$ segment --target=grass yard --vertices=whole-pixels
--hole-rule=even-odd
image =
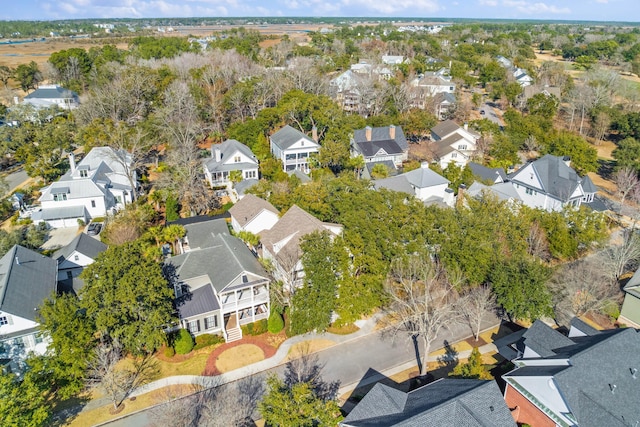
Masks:
[[[158,370],[159,368],[158,378],[161,378],[178,375],[201,375],[204,371],[207,359],[213,347],[207,347],[204,352],[200,352],[185,360],[178,362],[167,361],[158,359]]]
[[[163,401],[193,393],[194,389],[194,385],[179,385],[166,387],[137,397],[132,401],[128,399],[124,402],[125,407],[122,411],[114,415],[110,414],[110,410],[112,409],[112,405],[108,405],[81,413],[70,422],[64,425],[71,427],[90,427],[95,425],[133,412],[154,405]]]
[[[265,356],[263,351],[259,346],[252,344],[244,344],[225,350],[223,353],[219,355],[216,361],[216,368],[222,373],[228,372],[236,369],[245,366],[264,360]]]
[[[300,342],[295,344],[291,347],[285,360],[286,361],[292,360],[297,358],[305,354],[309,354],[317,352],[336,345],[337,344],[333,341],[325,339],[316,339]]]

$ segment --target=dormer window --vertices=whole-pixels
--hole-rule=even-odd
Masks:
[[[235,156],[234,158],[234,162],[238,163],[241,162],[241,156]]]
[[[53,196],[53,200],[56,201],[66,201],[67,199],[67,194],[65,193],[54,193]]]
[[[79,173],[80,177],[85,178],[88,176],[88,171],[84,169],[80,169],[82,170],[79,170]]]

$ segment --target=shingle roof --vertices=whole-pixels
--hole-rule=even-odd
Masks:
[[[502,182],[507,181],[507,176],[503,168],[489,168],[483,165],[473,162],[469,162],[468,165],[471,170],[476,177],[480,179],[490,181],[494,184],[499,177]]]
[[[445,184],[449,184],[450,181],[429,168],[427,164],[422,164],[420,168],[413,170],[403,174],[406,177],[410,184],[417,188],[423,188]]]
[[[431,132],[440,139],[444,138],[450,134],[461,128],[454,121],[450,120],[446,120],[439,123],[431,129]]]
[[[257,179],[246,179],[234,185],[234,190],[236,191],[238,195],[245,195],[246,191],[255,185],[259,182]]]
[[[253,153],[248,146],[245,145],[234,139],[229,139],[220,144],[211,145],[211,152],[214,153],[214,150],[219,149],[221,158],[220,161],[216,161],[215,156],[204,161],[205,166],[210,172],[221,171],[240,170],[248,168],[254,168],[258,163]],[[226,164],[231,157],[238,151],[247,157],[255,161],[252,163],[238,163]]]
[[[394,176],[373,181],[374,188],[377,190],[384,188],[388,190],[405,193],[410,195],[415,196],[415,191],[405,175],[404,174],[400,175]]]
[[[447,427],[461,426],[470,427],[499,427],[504,426],[515,427],[515,422],[503,399],[497,384],[493,381],[488,381],[461,379],[442,379],[407,393],[401,392],[379,383],[368,393],[342,422],[343,426],[363,427],[368,426],[397,426],[416,427],[420,426]]]
[[[196,278],[206,276],[218,293],[226,287],[231,286],[240,280],[241,273],[250,273],[263,279],[268,276],[256,258],[242,241],[226,233],[208,237],[211,241],[205,248],[191,251],[168,259],[165,264],[172,265],[176,268],[176,272],[181,281],[186,281]]]
[[[597,329],[588,324],[579,318],[577,317],[573,317],[570,322],[570,325],[575,328],[587,335],[594,335],[599,333],[601,332]]]
[[[366,137],[367,128],[355,130],[353,138],[355,143],[360,147],[370,152],[374,150],[374,148],[363,148],[375,142],[379,144],[382,148],[387,147],[391,150],[394,145],[393,142],[400,148],[400,151],[392,151],[393,153],[397,153],[408,150],[408,143],[401,126],[395,126],[395,136],[392,140],[390,136],[390,126],[385,126],[383,127],[377,127],[371,128],[371,141],[368,141]],[[378,151],[376,149],[373,154]]]
[[[522,201],[521,197],[511,183],[507,182],[495,184],[490,186],[485,185],[479,182],[474,182],[467,190],[468,194],[474,197],[480,196],[485,192],[496,196],[500,200],[508,201],[509,200]]]
[[[229,234],[227,223],[224,219],[214,219],[210,220],[184,225],[189,246],[192,250],[200,248],[201,249],[209,247],[215,244],[215,237],[222,234]]]
[[[82,217],[86,218],[86,210],[83,204],[80,206],[73,206],[54,208],[43,209],[39,212],[35,212],[32,216],[33,221],[42,220],[46,221],[51,220],[67,219],[82,218]]]
[[[279,147],[282,150],[286,150],[301,139],[303,139],[308,142],[314,145],[318,145],[315,141],[303,133],[299,131],[288,125],[287,125],[275,133],[270,137],[272,143]]]
[[[277,209],[267,201],[252,194],[248,194],[240,200],[228,210],[233,218],[237,221],[240,226],[243,227],[257,216],[261,212],[266,210],[275,214],[278,215],[279,213]]]
[[[57,262],[36,252],[15,244],[0,260],[0,310],[32,321],[36,321],[37,308],[56,290],[57,278]]]
[[[99,254],[107,249],[107,245],[96,239],[84,233],[80,233],[67,245],[56,251],[52,256],[53,259],[60,261],[68,258],[75,250],[94,260]]]
[[[78,94],[70,90],[61,87],[56,85],[47,85],[39,88],[34,91],[26,96],[25,99],[66,99],[76,97],[78,96]]]
[[[592,181],[588,175],[586,175],[582,178],[582,182],[581,182],[583,190],[586,193],[595,193],[598,191],[597,188]]]
[[[574,341],[549,326],[540,320],[536,320],[526,332],[522,336],[524,345],[530,348],[542,357],[549,357],[558,354],[553,350],[573,345]]]
[[[575,171],[567,165],[562,157],[548,154],[541,158],[532,162],[531,164],[535,170],[541,182],[545,192],[565,202],[568,201],[582,180]],[[512,175],[512,180],[519,181],[517,177],[519,170]]]

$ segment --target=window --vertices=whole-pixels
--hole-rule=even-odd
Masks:
[[[72,271],[68,271],[66,272],[67,276],[67,279],[73,279],[73,276]]]
[[[77,255],[74,255],[74,259],[75,261],[79,261],[79,255],[75,254]]]
[[[465,150],[467,149],[467,145],[463,144],[462,144],[458,146],[458,149],[461,150]]]
[[[0,326],[6,325],[10,322],[8,322],[8,317],[6,316],[1,316],[0,319]]]
[[[450,91],[453,91],[454,89],[453,85],[452,87],[451,85],[449,88]]]
[[[83,169],[79,171],[80,177],[85,178],[88,176],[88,171],[84,169]]]
[[[91,200],[91,207],[93,208],[97,207],[96,206],[95,200]]]
[[[219,327],[218,326],[218,321],[217,316],[213,315],[215,316],[210,316],[206,318],[205,319],[205,330],[206,330]]]
[[[241,162],[241,156],[235,156],[234,158],[234,162],[238,163]]]
[[[54,201],[66,201],[67,199],[67,194],[65,193],[54,193],[53,196]]]
[[[534,189],[526,188],[526,194],[533,195],[537,195],[537,191],[532,190]]]
[[[187,327],[188,331],[192,333],[194,333],[199,332],[200,328],[198,319],[194,321],[189,321]]]
[[[451,158],[457,158],[457,153],[451,153]]]
[[[245,174],[245,178],[247,179],[256,178],[256,171],[246,171]]]
[[[118,204],[122,204],[122,197],[118,195],[117,197],[116,195],[116,199]]]
[[[43,339],[40,333],[36,334],[35,335],[35,343],[38,344],[43,342]]]

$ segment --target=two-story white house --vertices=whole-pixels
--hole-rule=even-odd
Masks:
[[[205,333],[221,334],[228,343],[243,338],[240,326],[263,319],[267,319],[270,311],[269,288],[269,278],[257,259],[242,241],[230,235],[226,223],[223,218],[185,225],[186,235],[180,245],[182,254],[167,259],[164,267],[169,276],[177,278],[173,282],[176,298],[176,305],[180,320],[180,326],[186,329],[195,336]]]
[[[27,95],[23,100],[23,104],[30,104],[37,108],[47,108],[55,106],[61,109],[70,110],[77,108],[79,105],[79,98],[76,92],[63,88],[57,85],[40,85],[35,91]]]
[[[374,188],[379,189],[383,188],[394,191],[401,192],[414,196],[426,204],[439,204],[451,207],[454,203],[454,192],[449,187],[450,181],[429,168],[427,162],[422,162],[420,168],[395,176],[373,181]]]
[[[302,252],[300,244],[303,237],[315,231],[321,231],[328,230],[334,237],[342,234],[343,225],[322,222],[296,205],[292,205],[289,209],[271,229],[265,230],[259,235],[262,246],[262,257],[272,263],[274,267],[274,277],[283,281],[285,288],[290,291],[297,287],[302,286],[304,275],[304,270],[301,262]]]
[[[363,156],[365,163],[392,162],[395,168],[401,167],[403,162],[408,159],[408,144],[402,128],[399,126],[390,125],[390,126],[372,128],[368,126],[364,128],[355,131],[351,140],[351,157]]]
[[[464,167],[469,162],[476,151],[478,141],[480,136],[469,130],[467,124],[461,127],[451,120],[447,120],[440,123],[431,129],[432,150],[434,155],[434,159],[444,169],[452,162],[461,167]]]
[[[59,283],[59,291],[70,292],[77,294],[80,289],[85,284],[78,277],[84,269],[86,267],[94,262],[97,256],[108,248],[104,243],[84,233],[79,233],[69,244],[57,250],[51,257],[58,263],[58,274],[57,279]]]
[[[23,360],[32,352],[39,355],[45,354],[49,340],[39,334],[37,317],[38,309],[56,291],[57,277],[57,261],[18,245],[14,245],[0,260],[0,359],[5,359],[5,366],[13,370],[20,370]]]
[[[240,172],[239,180],[258,179],[258,170],[259,166],[257,158],[250,149],[250,148],[236,140],[230,139],[220,144],[213,144],[211,147],[211,157],[203,162],[205,176],[210,186],[231,186],[231,174],[235,171]]]
[[[77,226],[80,219],[85,222],[96,217],[103,217],[112,212],[123,207],[134,199],[134,186],[138,187],[136,171],[129,169],[131,163],[129,155],[125,151],[117,152],[109,147],[94,147],[80,163],[76,165],[74,153],[69,154],[70,169],[61,178],[44,189],[39,200],[41,204],[41,210],[34,213],[31,218],[35,223],[45,222],[53,228]]]
[[[588,176],[580,177],[575,170],[570,167],[570,159],[566,157],[555,156],[547,154],[541,158],[528,163],[517,171],[510,175],[510,181],[524,204],[530,207],[543,209],[549,211],[560,211],[566,206],[578,207],[583,203],[589,203],[593,201],[597,189]]]
[[[310,173],[309,157],[319,151],[320,146],[318,142],[290,126],[286,125],[270,137],[270,146],[271,152],[276,159],[280,159],[283,163],[283,170],[287,172],[296,170],[300,170],[306,174]]]

